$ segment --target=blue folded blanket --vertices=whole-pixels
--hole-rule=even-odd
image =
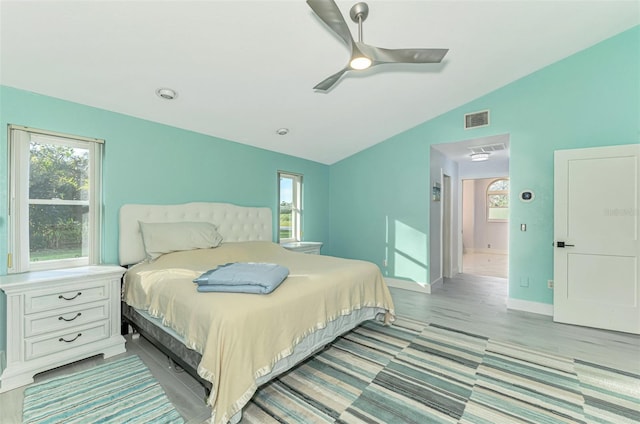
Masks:
[[[198,284],[197,290],[200,292],[234,292],[243,293],[266,294],[270,293],[274,290],[287,278],[289,271],[287,268],[280,265],[269,263],[229,263],[208,271],[204,273],[193,281]]]

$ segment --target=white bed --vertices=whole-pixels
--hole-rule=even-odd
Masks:
[[[272,242],[272,214],[269,208],[244,207],[221,203],[190,203],[181,205],[124,205],[120,212],[120,264],[133,265],[126,274],[123,292],[123,321],[131,324],[210,389],[208,401],[212,408],[212,423],[238,422],[241,417],[242,408],[251,398],[257,387],[292,367],[343,333],[370,319],[392,320],[394,313],[391,297],[378,268],[370,263],[287,251]],[[228,293],[198,293],[192,280],[203,272],[227,262],[264,262],[277,263],[290,269],[289,277],[272,293],[267,295]],[[209,222],[215,225],[223,239],[219,247],[167,253],[150,263],[144,263],[146,254],[139,223]]]

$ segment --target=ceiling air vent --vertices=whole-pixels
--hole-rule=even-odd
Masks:
[[[505,150],[507,146],[503,143],[497,143],[495,144],[484,145],[476,146],[468,147],[468,148],[471,152],[472,153],[487,153]]]
[[[481,127],[489,125],[489,110],[477,112],[465,114],[464,119],[464,128],[467,129]]]

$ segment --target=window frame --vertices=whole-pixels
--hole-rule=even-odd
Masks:
[[[487,186],[485,194],[486,212],[486,219],[488,223],[504,223],[509,221],[508,217],[510,212],[507,210],[507,218],[490,218],[490,211],[491,210],[489,196],[492,195],[505,195],[507,199],[508,204],[506,209],[510,209],[510,181],[508,177],[500,177],[492,180]],[[509,190],[490,190],[490,187],[498,181],[506,181],[509,186]]]
[[[102,153],[104,140],[60,133],[10,124],[8,128],[8,141],[9,163],[8,175],[9,187],[8,244],[7,273],[13,273],[68,268],[87,265],[99,264],[101,259],[102,235]],[[47,144],[52,144],[85,149],[89,151],[89,195],[87,200],[70,201],[50,199],[30,199],[29,191],[30,145],[32,141]],[[89,210],[87,235],[89,239],[87,246],[87,256],[31,262],[29,223],[29,204],[81,204],[88,201]]]
[[[278,171],[277,176],[278,199],[277,200],[277,227],[278,243],[300,242],[302,238],[302,189],[303,175],[295,173],[283,171]],[[292,179],[292,206],[291,229],[291,233],[292,237],[288,238],[280,238],[280,209],[282,201],[281,196],[281,179],[283,178]]]

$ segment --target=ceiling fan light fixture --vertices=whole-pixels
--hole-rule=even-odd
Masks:
[[[363,43],[363,22],[368,18],[369,8],[365,2],[358,2],[350,10],[349,16],[358,26],[357,42],[353,37],[340,9],[334,0],[306,0],[306,2],[320,20],[324,22],[334,34],[343,41],[350,51],[351,59],[344,68],[323,80],[313,88],[318,91],[327,92],[338,82],[345,73],[351,70],[363,70],[380,64],[397,63],[403,64],[408,63],[440,63],[449,49],[437,48],[420,48],[386,49]]]
[[[350,63],[350,67],[355,70],[363,70],[369,68],[372,64],[372,60],[364,56],[359,56],[361,57],[356,57],[352,59]]]
[[[488,160],[489,156],[489,153],[485,152],[480,152],[478,153],[473,153],[470,155],[472,161],[484,161]]]

